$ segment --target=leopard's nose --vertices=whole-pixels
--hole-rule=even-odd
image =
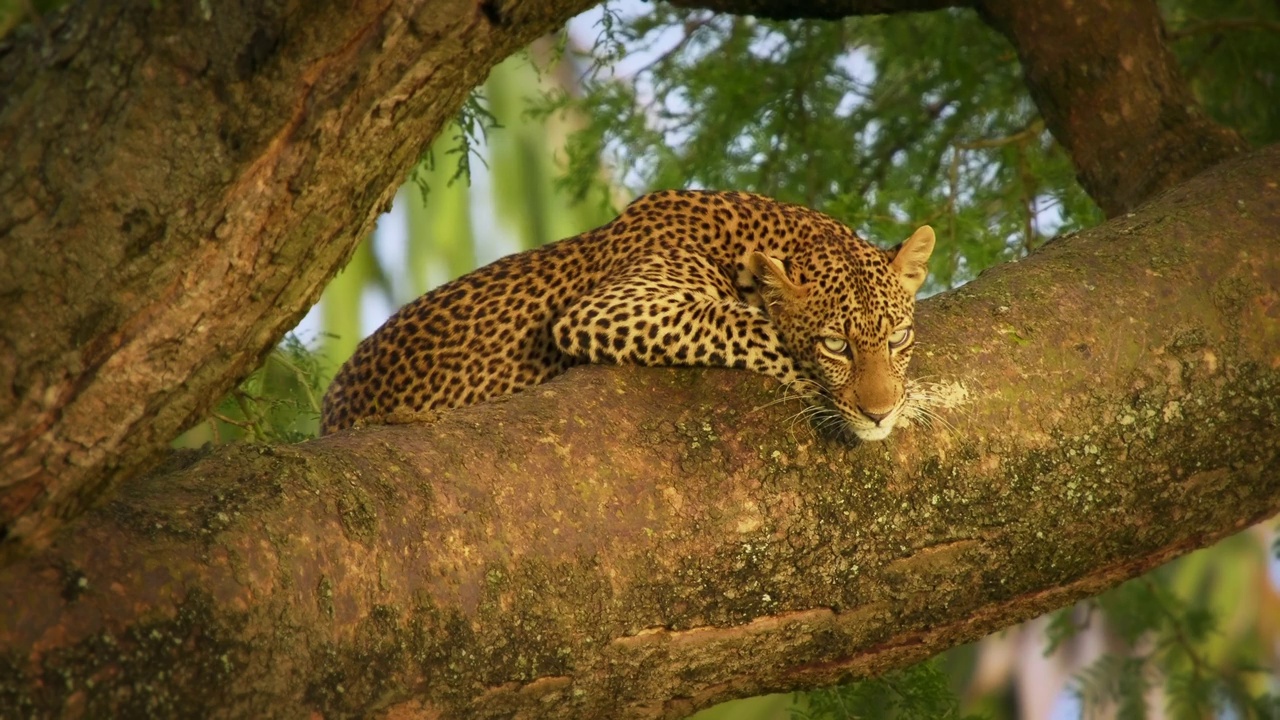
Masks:
[[[858,404],[857,408],[862,414],[873,421],[877,425],[892,412],[892,410],[884,412],[873,412]]]

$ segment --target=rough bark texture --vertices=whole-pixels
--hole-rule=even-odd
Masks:
[[[958,430],[905,430],[888,443],[849,449],[814,439],[780,407],[753,411],[771,395],[766,380],[729,372],[587,369],[519,398],[448,414],[431,426],[373,428],[295,447],[221,449],[133,481],[56,542],[0,570],[0,706],[25,714],[290,716],[382,712],[399,717],[680,715],[722,699],[826,683],[907,663],[1105,587],[1280,509],[1280,293],[1278,153],[1274,148],[1193,181],[1133,216],[1064,242],[923,307],[917,371],[965,383],[974,402],[949,418]],[[403,172],[494,62],[588,4],[577,1],[386,3],[82,3],[0,43],[0,239],[0,519],[7,561],[19,544],[40,548],[56,527],[139,467],[246,372],[311,303],[386,202]],[[1113,215],[1236,150],[1235,136],[1199,118],[1163,47],[1151,3],[986,2],[984,17],[1014,39],[1049,127],[1071,151],[1092,196]],[[948,2],[850,2],[859,11],[918,9]]]
[[[975,8],[988,24],[1006,36],[1018,52],[1030,93],[1053,136],[1070,152],[1079,182],[1109,217],[1127,212],[1158,192],[1169,188],[1248,147],[1238,133],[1209,120],[1193,97],[1165,40],[1165,32],[1155,0],[831,0],[815,3],[795,3],[788,0],[672,0],[677,5],[782,19],[809,18],[834,19],[848,16],[957,7]]]
[[[297,717],[381,713],[391,717],[678,717],[719,700],[817,685],[902,665],[1093,593],[1280,511],[1280,227],[1279,146],[1207,172],[1133,214],[1048,247],[920,307],[917,371],[968,387],[972,401],[946,417],[955,428],[905,428],[888,442],[851,448],[815,439],[806,427],[787,424],[792,407],[759,408],[773,395],[768,380],[740,372],[590,367],[508,400],[443,414],[434,424],[369,428],[286,448],[224,447],[129,484],[52,548],[0,572],[0,704],[25,714]]]
[[[78,2],[0,42],[0,243],[0,299],[0,536],[0,563],[20,545],[41,545],[64,519],[74,516],[122,477],[153,460],[173,436],[201,416],[295,324],[386,207],[405,172],[493,64],[590,4],[585,0],[533,0],[499,3],[464,0],[305,3],[136,2]]]

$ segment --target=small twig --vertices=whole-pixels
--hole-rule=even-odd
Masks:
[[[1214,674],[1197,652],[1194,645],[1184,632],[1180,618],[1168,607],[1160,596],[1160,589],[1148,578],[1144,577],[1140,580],[1147,588],[1151,595],[1156,606],[1168,621],[1173,633],[1173,640],[1182,648],[1193,665],[1196,679],[1202,678],[1202,670],[1207,674]]]
[[[1219,35],[1226,31],[1237,30],[1247,30],[1280,33],[1280,22],[1258,19],[1220,19],[1204,21],[1169,31],[1168,38],[1175,41],[1198,35],[1211,34]]]
[[[309,381],[311,378],[311,374],[305,371],[290,360],[282,353],[277,353],[274,360],[282,365],[293,373],[299,382],[306,396],[309,405],[313,411],[319,412],[321,408]]]
[[[236,420],[215,411],[211,413],[211,417],[219,421],[247,430],[252,431],[253,427],[252,423]],[[216,425],[213,424],[215,435],[217,435]],[[217,441],[221,442],[220,436]]]
[[[214,445],[221,445],[222,441],[221,434],[216,420],[221,419],[217,413],[213,413],[208,422],[212,439]]]
[[[1025,206],[1023,254],[1029,254],[1034,248],[1035,240],[1038,236],[1038,217],[1039,213],[1037,205],[1038,190],[1036,180],[1029,167],[1025,147],[1020,145],[1018,149],[1018,167],[1021,180]]]
[[[960,165],[962,153],[959,148],[953,147],[948,175],[948,193],[946,207],[946,211],[949,221],[948,226],[949,242],[951,247],[956,247],[956,233],[957,199],[959,192]],[[955,269],[954,264],[959,257],[959,253],[953,253],[953,276]]]
[[[631,76],[638,77],[649,72],[654,68],[665,63],[686,46],[697,32],[712,22],[716,15],[708,15],[704,17],[686,20],[683,26],[683,35],[678,42],[635,71]]]
[[[1075,633],[1078,634],[1088,629],[1091,625],[1095,612],[1098,608],[1097,604],[1092,600],[1085,603],[1085,616],[1077,623],[1072,617],[1071,622],[1075,629]]]
[[[967,142],[954,142],[955,147],[966,150],[987,149],[1000,147],[1011,144],[1025,142],[1039,136],[1044,131],[1044,122],[1042,118],[1036,118],[1024,129],[1012,135],[999,138],[980,139]]]
[[[260,431],[261,420],[247,401],[249,395],[237,389],[231,393],[246,419],[246,424],[240,426],[248,432],[256,439],[265,439],[265,434]]]

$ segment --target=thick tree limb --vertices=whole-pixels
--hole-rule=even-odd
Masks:
[[[917,371],[968,386],[972,402],[948,418],[955,430],[910,428],[885,443],[851,448],[820,441],[786,419],[798,407],[762,407],[772,395],[769,381],[740,372],[590,367],[508,400],[443,414],[433,424],[368,428],[286,448],[229,447],[131,483],[51,548],[0,572],[0,704],[27,713],[288,716],[382,713],[392,717],[676,717],[719,700],[821,684],[905,664],[1093,593],[1280,511],[1280,225],[1279,146],[1208,172],[1129,216],[1061,241],[922,306]]]
[[[1158,7],[1153,0],[1096,1],[1048,0],[834,0],[815,3],[796,3],[785,0],[672,0],[675,5],[780,19],[836,19],[848,16],[933,10],[948,7],[974,7],[989,24],[1007,37],[1017,50],[1031,95],[1052,134],[1071,154],[1081,185],[1110,217],[1126,212],[1160,192],[1247,148],[1239,134],[1210,120],[1194,99],[1166,42]]]
[[[170,439],[201,416],[295,324],[387,205],[406,171],[495,63],[591,4],[586,0],[492,2],[387,0],[351,4],[163,2],[77,2],[42,23],[0,41],[0,244],[0,299],[0,539],[0,563],[20,544],[41,544],[64,519],[75,515],[119,479],[152,461]]]
[[[389,0],[350,7],[139,2],[75,4],[31,30],[0,40],[0,153],[12,161],[0,165],[0,233],[5,259],[0,268],[0,463],[0,564],[22,545],[36,546],[122,478],[151,462],[169,438],[199,417],[294,324],[372,224],[403,172],[494,62],[589,4],[584,0],[444,4]],[[1146,35],[1132,56],[1116,51],[1114,32],[1085,45],[1069,38],[1079,29],[1051,26],[1050,0],[1005,7],[990,0],[987,15],[1016,40],[1051,128],[1075,154],[1085,184],[1104,207],[1115,213],[1237,147],[1233,135],[1198,120],[1165,52]],[[932,0],[845,2],[849,12],[935,8],[953,4]],[[1060,53],[1066,48],[1097,48],[1082,81]],[[1159,148],[1163,161],[1152,167],[1130,161],[1128,147]],[[1148,64],[1157,69],[1115,76],[1100,69]],[[1042,56],[1036,54],[1046,32],[1063,41]],[[758,2],[745,9],[768,14],[768,6]],[[1104,142],[1085,142],[1097,130]]]

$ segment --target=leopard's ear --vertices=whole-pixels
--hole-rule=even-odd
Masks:
[[[899,274],[899,278],[903,285],[910,293],[915,294],[923,284],[927,276],[927,262],[935,246],[935,233],[930,226],[926,225],[919,228],[905,241],[895,248],[896,252],[892,261],[892,266]]]
[[[798,284],[791,280],[782,261],[755,250],[748,258],[748,267],[752,274],[763,282],[765,286],[779,290],[788,297],[795,299],[803,298],[808,292],[807,287]]]

